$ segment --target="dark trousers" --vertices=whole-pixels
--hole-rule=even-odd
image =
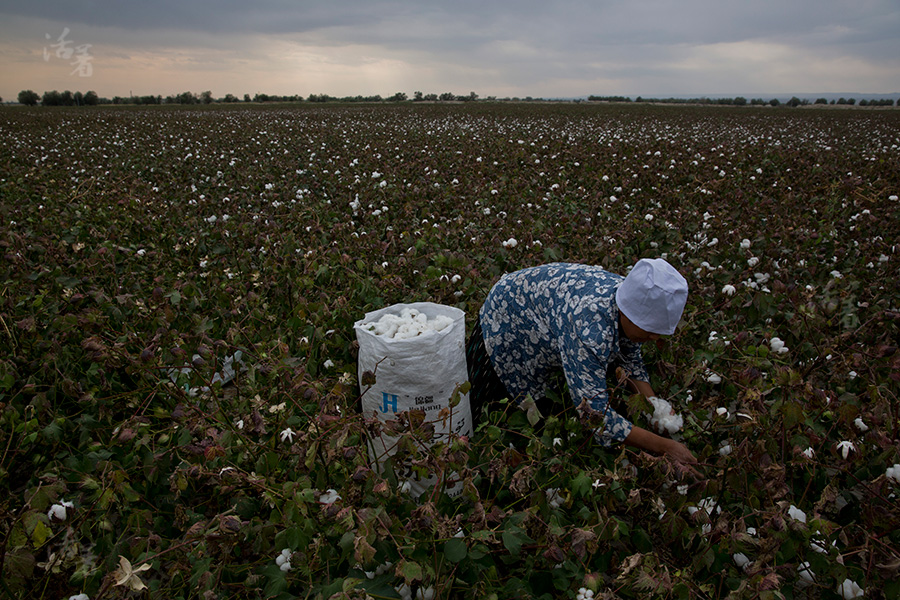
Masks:
[[[474,424],[478,423],[483,413],[491,403],[509,397],[506,387],[499,378],[487,354],[483,338],[480,318],[477,318],[472,334],[468,341],[466,348],[466,356],[469,381],[471,385],[470,394],[470,403]]]

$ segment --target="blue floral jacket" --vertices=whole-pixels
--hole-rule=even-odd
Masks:
[[[640,345],[627,339],[620,328],[615,292],[624,278],[595,266],[564,263],[554,263],[525,269],[504,275],[490,291],[480,312],[485,347],[499,377],[511,395],[518,400],[529,394],[536,399],[545,396],[552,371],[562,369],[573,401],[576,405],[586,398],[593,409],[605,414],[605,426],[594,434],[601,444],[607,446],[623,441],[631,432],[632,424],[608,406],[606,374],[611,361],[619,357],[628,377],[641,381],[650,381],[641,356]]]

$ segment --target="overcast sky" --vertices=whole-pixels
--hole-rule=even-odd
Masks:
[[[392,95],[396,92],[452,93],[504,97],[567,97],[587,95],[674,96],[851,92],[873,95],[900,92],[900,0],[417,0],[0,0],[0,97],[13,100],[20,90],[93,90],[104,97],[210,91],[214,96],[268,94]]]

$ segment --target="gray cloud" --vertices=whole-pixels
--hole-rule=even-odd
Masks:
[[[628,86],[607,93],[707,93],[741,84],[782,89],[785,69],[794,68],[794,80],[826,91],[847,82],[886,92],[900,89],[900,35],[900,5],[894,0],[793,0],[721,1],[703,0],[566,0],[452,1],[348,0],[325,2],[318,0],[176,0],[107,0],[20,2],[0,0],[0,21],[8,23],[25,18],[64,27],[88,29],[99,54],[104,43],[117,53],[157,52],[160,56],[195,51],[214,63],[216,50],[229,60],[267,62],[268,45],[315,50],[322,58],[332,54],[345,67],[373,60],[403,62],[412,73],[446,73],[447,86],[488,84],[498,88],[522,90],[520,95],[548,95],[548,88],[563,80],[571,87],[584,80],[584,93],[594,92],[599,84]],[[12,39],[22,33],[0,24],[0,38]],[[5,58],[13,61],[11,49]]]

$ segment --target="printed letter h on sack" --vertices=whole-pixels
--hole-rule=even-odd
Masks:
[[[382,392],[383,396],[383,403],[382,412],[387,413],[390,406],[392,414],[397,412],[398,395],[390,394],[386,392]]]

